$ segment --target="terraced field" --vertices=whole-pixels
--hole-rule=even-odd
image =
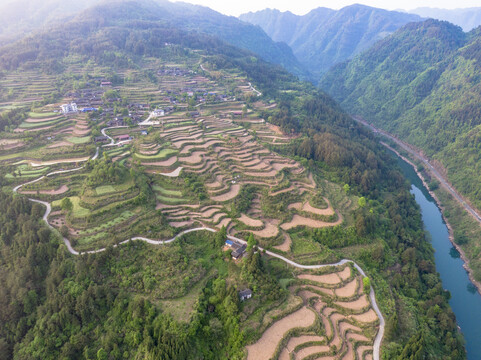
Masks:
[[[182,231],[202,227],[220,230],[224,226],[228,235],[246,239],[252,234],[259,245],[266,249],[271,256],[283,254],[287,263],[292,260],[306,264],[318,264],[333,255],[316,242],[303,236],[305,230],[343,226],[358,200],[348,196],[336,185],[320,179],[298,162],[269,149],[281,149],[295,139],[260,117],[262,110],[276,108],[276,104],[259,101],[247,104],[245,98],[260,95],[241,75],[210,76],[203,66],[204,75],[198,75],[199,65],[163,64],[161,68],[152,65],[151,70],[158,75],[155,85],[136,70],[128,70],[118,75],[124,77],[125,85],[114,89],[131,103],[148,103],[147,108],[173,107],[167,115],[158,118],[157,124],[149,126],[108,125],[119,113],[100,119],[83,113],[64,115],[58,113],[59,104],[70,101],[68,97],[56,104],[49,104],[27,114],[0,142],[0,163],[8,169],[7,179],[13,189],[24,183],[18,192],[51,205],[48,222],[68,238],[75,252],[94,251],[133,238],[165,240],[173,238]],[[271,309],[264,319],[277,319],[268,325],[258,341],[247,347],[248,359],[371,359],[379,321],[362,286],[362,276],[350,267],[332,268],[330,273],[302,272],[288,286],[290,297],[286,309]],[[81,76],[83,67],[78,64],[72,64],[72,73]],[[36,83],[40,94],[47,89],[45,79]],[[137,115],[146,120],[149,111],[143,110]],[[5,83],[15,82],[16,76],[1,79]],[[101,134],[108,137],[97,143],[93,139]],[[131,140],[117,141],[121,135],[129,135]],[[32,91],[23,89],[25,97]]]
[[[372,359],[374,337],[378,331],[379,320],[370,303],[369,299],[363,290],[362,276],[348,265],[343,268],[334,268],[321,274],[305,272],[297,276],[297,280],[289,287],[290,293],[299,299],[283,317],[274,322],[267,328],[258,341],[247,347],[248,355],[247,360],[278,359],[282,360],[299,359]],[[273,308],[272,312],[278,311]]]

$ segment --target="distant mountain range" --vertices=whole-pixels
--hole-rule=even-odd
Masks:
[[[409,22],[422,21],[421,16],[400,12],[383,10],[362,5],[353,5],[341,9],[337,11],[325,8],[315,9],[303,16],[295,15],[289,12],[281,12],[277,10],[266,9],[258,12],[240,15],[241,20],[260,26],[274,41],[282,41],[289,45],[298,59],[314,76],[318,78],[335,64],[350,58],[373,45],[377,41],[382,39]]]
[[[447,170],[449,179],[461,193],[467,196],[477,207],[481,209],[481,183],[478,170],[481,159],[481,27],[466,33],[459,27],[447,22],[430,19],[420,23],[409,24],[350,61],[333,67],[321,80],[321,87],[333,96],[349,113],[361,115],[367,120],[424,150],[426,154],[442,163]]]
[[[469,31],[481,25],[481,7],[472,8],[454,9],[445,9],[422,7],[424,8],[419,8],[408,11],[410,13],[419,15],[426,18],[432,18],[440,20],[445,20],[462,27],[464,31]]]
[[[46,31],[51,27],[61,24],[73,19],[94,3],[104,5],[119,3],[129,4],[133,7],[139,3],[149,10],[138,19],[152,19],[158,21],[162,21],[183,29],[216,36],[225,41],[240,48],[252,51],[267,61],[284,66],[290,72],[302,78],[308,78],[309,74],[299,62],[286,44],[275,42],[260,28],[241,21],[236,18],[223,15],[215,11],[205,7],[183,3],[173,3],[163,0],[146,0],[134,2],[129,0],[117,1],[88,0],[79,2],[74,0],[48,0],[44,2],[32,0],[22,0],[6,5],[0,9],[0,38],[4,44],[15,40],[30,32],[42,29]],[[86,12],[83,16],[89,16]]]

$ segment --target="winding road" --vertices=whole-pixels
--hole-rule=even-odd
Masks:
[[[294,267],[302,269],[317,269],[335,266],[340,266],[348,263],[352,263],[362,276],[366,277],[365,273],[359,265],[353,261],[348,259],[344,259],[334,264],[306,265],[299,264],[278,254],[262,248],[258,246],[259,251],[264,251],[268,255],[277,258]],[[373,346],[373,360],[380,360],[380,348],[384,334],[385,324],[384,318],[377,304],[373,287],[371,287],[369,296],[373,308],[379,319],[379,330],[375,338]],[[125,240],[115,245],[115,247],[125,244],[131,241],[144,241],[153,245],[162,245],[174,242],[177,239],[184,235],[192,232],[201,231],[217,232],[217,230],[209,227],[200,227],[182,231],[171,239],[163,240],[155,240],[143,237],[133,237]],[[12,190],[17,193],[19,189],[23,186],[37,182],[47,177],[57,174],[61,174],[81,170],[84,166],[73,169],[55,171],[42,176],[36,179],[17,186]],[[106,248],[82,252],[78,252],[73,248],[69,239],[62,237],[65,244],[69,252],[74,255],[93,254],[103,252]],[[47,208],[42,218],[50,228],[55,229],[48,221],[48,217],[51,212],[51,204],[47,202],[29,198],[30,201],[44,205]],[[247,241],[227,234],[228,239],[236,241],[247,245]],[[103,146],[109,146],[116,145],[111,137],[105,134],[105,130],[119,127],[102,128],[102,134],[110,138],[112,143]],[[97,147],[96,152],[90,160],[95,160],[99,154],[99,148]]]

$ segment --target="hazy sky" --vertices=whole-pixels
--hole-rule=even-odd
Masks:
[[[401,9],[409,10],[419,7],[433,7],[450,9],[472,7],[481,7],[481,0],[460,0],[456,1],[450,0],[363,0],[356,1],[344,0],[181,0],[184,2],[203,5],[211,8],[224,14],[237,16],[245,12],[261,10],[267,8],[275,8],[284,11],[288,10],[296,14],[302,15],[317,7],[326,7],[334,9],[338,9],[354,3],[360,3],[371,6],[390,10]]]

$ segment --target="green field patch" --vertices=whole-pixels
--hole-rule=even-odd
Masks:
[[[31,119],[32,118],[38,119],[51,117],[59,115],[59,113],[51,112],[45,112],[39,113],[33,112],[29,112],[28,115]]]
[[[85,217],[89,215],[90,211],[80,206],[80,198],[76,196],[71,196],[73,197],[69,197],[73,205],[73,209],[72,211],[74,216],[77,217]],[[60,199],[52,202],[52,206],[55,207],[60,207],[61,205],[61,201],[64,199]]]
[[[99,232],[101,233],[96,233],[96,234],[85,237],[80,238],[77,242],[79,245],[83,245],[88,244],[101,238],[108,236],[108,233],[106,232]]]
[[[177,150],[169,149],[161,149],[157,154],[153,155],[145,155],[136,153],[134,156],[137,158],[141,159],[150,160],[160,160],[165,159],[177,153]]]
[[[79,232],[80,235],[84,235],[96,233],[108,229],[117,225],[127,220],[133,216],[134,216],[134,212],[128,210],[123,212],[122,212],[119,216],[110,221],[103,224],[97,227],[88,229],[87,230],[83,230]]]
[[[84,144],[90,142],[90,136],[87,136],[83,137],[70,137],[66,139],[68,141],[74,144]]]
[[[43,127],[53,125],[65,120],[64,118],[58,118],[60,119],[48,120],[50,121],[32,123],[30,122],[22,122],[19,127],[22,128],[26,129]]]
[[[13,173],[5,175],[5,177],[10,179],[15,178],[28,178],[39,177],[49,170],[49,166],[45,167],[33,168],[29,166],[26,164],[21,164]]]
[[[175,198],[163,196],[157,193],[156,198],[163,203],[170,204],[178,204],[185,203],[186,201],[185,199],[181,198]]]
[[[178,190],[171,190],[163,188],[157,185],[153,185],[153,190],[159,192],[163,195],[169,196],[180,197],[182,196],[182,192]]]
[[[110,185],[102,185],[104,186],[100,186],[95,189],[96,194],[100,196],[103,195],[115,192],[116,190],[114,186]]]

